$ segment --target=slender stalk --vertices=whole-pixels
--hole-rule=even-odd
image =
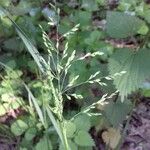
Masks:
[[[64,93],[69,90],[75,88],[84,84],[88,83],[89,80],[88,80],[84,82],[82,82],[73,86],[67,88],[62,91],[62,93]]]
[[[71,150],[69,147],[69,146],[66,134],[66,129],[64,127],[64,122],[60,122],[60,126],[62,133],[64,143],[63,144],[65,150]]]

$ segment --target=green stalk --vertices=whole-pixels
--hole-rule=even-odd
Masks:
[[[62,132],[63,138],[63,143],[64,141],[63,145],[65,150],[71,150],[69,147],[69,146],[66,134],[66,129],[64,127],[64,122],[60,122],[60,127]]]

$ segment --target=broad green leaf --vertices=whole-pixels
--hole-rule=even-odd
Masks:
[[[79,11],[75,12],[75,15],[73,16],[74,17],[70,19],[74,19],[72,20],[76,23],[74,24],[80,24],[80,26],[85,28],[86,27],[89,25],[91,17],[91,13],[86,11]]]
[[[29,12],[30,12],[30,11],[32,7],[31,8],[31,3],[28,2],[24,0],[21,0],[17,6],[13,6],[13,5],[9,8],[11,13],[14,15],[19,16],[19,15],[23,15]]]
[[[29,149],[25,148],[20,147],[19,150],[27,150]]]
[[[146,97],[150,97],[150,82],[149,81],[145,81],[147,82],[144,82],[142,87],[141,88],[141,93]]]
[[[142,95],[144,95],[144,97],[150,97],[150,89],[142,89]]]
[[[37,132],[37,129],[35,128],[30,128],[26,131],[25,135],[25,139],[28,141],[30,141],[36,136]]]
[[[13,133],[17,136],[19,136],[23,134],[28,128],[28,125],[22,120],[17,120],[11,125],[11,129],[12,133]]]
[[[126,101],[122,103],[119,99],[116,103],[112,102],[105,106],[104,113],[104,114],[107,118],[108,120],[111,124],[112,125],[115,127],[118,127],[119,124],[123,122],[122,121],[126,119],[126,115],[130,112],[131,108],[131,103],[130,103],[127,101]]]
[[[91,147],[88,146],[84,147],[86,146],[81,146],[77,149],[80,150],[93,150],[93,147],[89,146]]]
[[[68,144],[69,144],[71,150],[78,150],[78,146],[73,142],[70,140],[68,140]],[[63,147],[62,143],[60,143],[59,150],[65,150]]]
[[[5,17],[6,15],[6,14],[3,10],[3,8],[2,10],[0,6],[0,12],[2,16],[1,15],[0,21],[0,25],[1,23],[0,28],[0,37],[7,37],[7,38],[11,36],[12,36],[13,33],[14,35],[14,31],[12,27],[12,23],[9,19]]]
[[[20,26],[22,31],[24,31],[25,34],[26,32],[26,36],[27,34],[29,38],[30,36],[30,41],[34,44],[35,42],[36,44],[35,39],[37,39],[37,33],[38,31],[34,24],[35,22],[35,21],[32,17],[24,16],[22,19],[21,17],[16,21],[19,26]]]
[[[39,144],[38,142],[35,148],[35,150],[43,150],[41,149],[46,150],[52,150],[52,146],[50,141],[45,135],[44,137],[40,139]]]
[[[66,134],[68,138],[72,138],[73,137],[76,130],[76,125],[70,121],[69,121],[65,123],[66,133]]]
[[[11,71],[13,70],[6,70],[8,75],[11,79],[17,79],[21,77],[22,76],[23,72],[19,70]],[[9,62],[13,64],[14,63],[13,60]],[[8,63],[7,65],[9,66]]]
[[[76,129],[79,130],[83,130],[88,131],[89,130],[91,126],[90,117],[86,114],[82,114],[78,116],[74,119],[74,124],[76,125]]]
[[[145,22],[135,16],[132,16],[128,14],[122,13],[124,12],[108,11],[107,14],[106,21],[107,19],[106,31],[109,36],[113,38],[126,38],[134,35],[138,33],[137,32],[141,27],[144,23]]]
[[[100,6],[104,6],[107,5],[107,1],[105,0],[96,0],[97,2]]]
[[[94,11],[98,9],[97,2],[94,0],[82,0],[82,4],[81,7],[86,9],[88,11]]]
[[[11,1],[12,0],[0,0],[0,6],[4,6],[7,7],[10,5]]]
[[[143,24],[138,31],[138,33],[142,35],[146,35],[148,33],[149,29],[147,25],[145,24]]]
[[[75,137],[75,139],[74,139],[76,144],[80,146],[94,146],[95,145],[93,140],[88,132],[80,130]]]
[[[13,69],[16,68],[16,64],[17,65],[15,60],[13,58],[12,60],[8,60],[5,64],[9,67]],[[13,71],[12,75],[15,74]],[[9,76],[12,77],[13,79],[13,76]]]
[[[98,41],[101,36],[101,32],[97,30],[94,30],[94,31],[90,33],[90,35],[86,38],[85,38],[84,42],[85,40],[85,43],[89,45],[94,44]]]
[[[120,75],[122,76],[117,75],[114,79],[114,83],[116,87],[119,91],[123,101],[124,97],[131,93],[131,92],[136,90],[141,86],[145,79],[150,77],[150,50],[146,49],[141,49],[136,52],[135,52],[131,49],[124,48],[122,49],[118,49],[112,56],[109,60],[109,70],[111,75],[113,75],[116,73],[121,73],[119,72],[124,71],[127,73]]]
[[[8,39],[5,41],[4,41],[3,45],[4,43],[4,48],[9,50],[16,51],[21,51],[23,48],[22,44],[20,42],[20,40],[19,40],[15,37]]]
[[[149,9],[145,11],[144,12],[144,17],[147,22],[150,23],[150,9]]]

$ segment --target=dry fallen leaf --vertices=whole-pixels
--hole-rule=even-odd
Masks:
[[[113,149],[116,148],[116,147],[118,144],[121,137],[120,132],[120,130],[118,129],[113,128],[109,128],[108,130],[103,132],[102,134],[102,138],[106,145],[107,145],[111,148]]]

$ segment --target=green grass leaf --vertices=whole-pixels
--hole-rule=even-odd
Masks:
[[[62,133],[63,133],[60,127],[60,122],[59,124],[58,120],[56,120],[52,112],[49,107],[46,107],[46,110],[49,117],[58,135],[61,140],[61,141],[64,145],[64,141]]]
[[[44,117],[41,109],[39,106],[37,101],[30,90],[26,84],[24,84],[25,87],[28,93],[29,97],[33,104],[39,117],[41,122],[42,122],[43,126],[46,127],[46,125],[44,121]]]
[[[20,37],[24,43],[27,49],[34,59],[35,61],[42,73],[45,73],[45,71],[47,64],[43,57],[41,56],[37,49],[33,44],[32,42],[28,37],[21,29],[11,18],[9,15],[8,17],[13,24],[16,29],[17,32]]]

